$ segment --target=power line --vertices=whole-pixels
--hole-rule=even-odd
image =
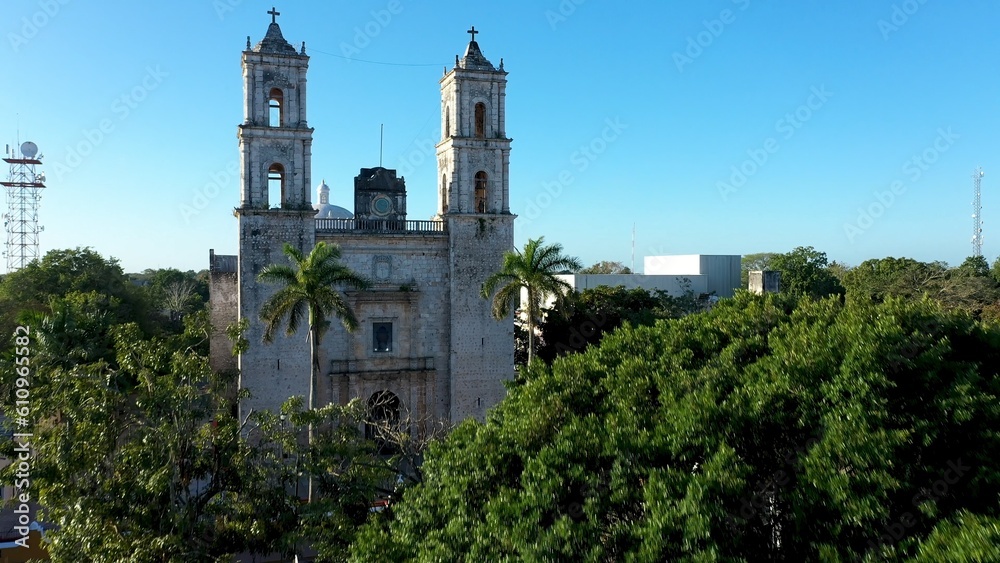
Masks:
[[[310,53],[318,53],[347,60],[370,64],[373,64],[389,66],[416,67],[441,66],[440,63],[399,63],[375,61],[359,59],[327,52],[310,47],[309,50]]]

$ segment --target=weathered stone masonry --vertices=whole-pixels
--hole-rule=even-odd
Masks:
[[[307,396],[310,370],[307,331],[288,337],[279,334],[272,344],[261,344],[260,306],[277,288],[256,283],[256,277],[265,265],[285,261],[281,246],[287,242],[306,253],[320,240],[340,245],[344,264],[375,282],[372,290],[345,292],[361,326],[350,334],[334,319],[319,349],[324,373],[317,384],[317,404],[339,403],[389,392],[399,399],[401,415],[423,421],[480,418],[506,394],[503,382],[513,376],[514,331],[512,317],[500,322],[490,317],[491,302],[480,297],[481,283],[501,265],[503,253],[512,248],[514,215],[509,211],[509,157],[511,141],[505,131],[506,72],[488,62],[474,39],[465,54],[441,80],[442,139],[437,146],[438,208],[433,221],[407,221],[405,180],[384,168],[363,168],[354,182],[354,218],[318,219],[310,201],[312,129],[306,123],[306,79],[309,57],[286,42],[277,23],[272,22],[263,40],[243,52],[244,120],[238,131],[242,170],[240,206],[235,211],[239,224],[239,256],[211,255],[212,362],[214,366],[229,366],[230,343],[225,339],[224,326],[239,318],[248,318],[250,349],[239,357],[240,386],[253,394],[240,409],[276,409],[291,395]]]

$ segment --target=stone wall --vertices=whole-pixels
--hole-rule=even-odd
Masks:
[[[323,392],[324,402],[345,402],[352,398],[367,399],[379,391],[388,390],[400,398],[403,413],[409,412],[414,418],[448,419],[449,415],[449,389],[448,350],[450,331],[449,320],[449,301],[448,234],[443,232],[370,233],[356,231],[319,234],[316,239],[340,245],[342,262],[356,272],[372,280],[375,287],[370,291],[347,291],[346,296],[359,321],[359,328],[350,334],[334,319],[322,345],[321,365],[330,370]],[[374,323],[392,323],[391,351],[375,351],[374,345]]]
[[[250,390],[252,397],[241,403],[241,416],[245,416],[248,409],[266,409],[277,411],[282,403],[291,396],[308,397],[310,373],[308,331],[307,323],[303,323],[298,332],[291,336],[285,335],[284,325],[271,343],[263,343],[263,323],[259,317],[261,306],[277,290],[278,286],[257,282],[257,276],[266,266],[277,263],[290,264],[282,249],[286,241],[307,255],[314,246],[313,211],[269,210],[238,209],[240,239],[239,274],[239,314],[250,321],[246,335],[250,349],[239,357],[240,387]]]
[[[215,372],[236,369],[238,360],[232,353],[232,344],[225,332],[226,327],[238,321],[238,257],[233,255],[217,255],[210,249],[210,258],[209,309],[211,326],[209,362],[211,367]]]
[[[450,354],[451,386],[451,420],[458,422],[470,416],[482,420],[487,410],[502,400],[506,393],[503,381],[513,378],[514,327],[512,315],[502,320],[493,319],[491,312],[492,302],[481,297],[481,287],[486,278],[501,267],[504,253],[512,248],[514,216],[509,214],[490,215],[447,215],[451,250],[451,343]]]
[[[751,293],[761,295],[765,293],[780,293],[780,271],[751,271],[747,273],[749,278],[748,289]]]
[[[393,392],[401,401],[401,415],[430,424],[436,420],[460,421],[470,416],[482,419],[486,411],[506,396],[502,382],[513,377],[513,317],[500,321],[491,318],[491,302],[479,296],[483,281],[501,265],[503,253],[511,248],[513,216],[453,216],[448,222],[457,232],[416,232],[378,233],[351,231],[317,234],[316,240],[340,245],[343,264],[374,282],[370,291],[345,290],[346,300],[355,313],[360,326],[350,333],[334,318],[320,346],[321,377],[317,383],[317,405],[335,402],[343,404],[354,398],[366,400],[382,390]],[[260,327],[248,332],[252,350],[242,357],[242,385],[249,388],[256,398],[246,406],[276,409],[286,397],[308,393],[308,349],[304,331],[292,338],[279,337],[273,344],[260,344]],[[281,258],[275,249],[282,223],[270,217],[271,236],[263,237],[246,217],[243,249],[256,249],[240,263],[240,272],[249,281],[265,265]],[[241,313],[255,319],[255,311],[272,292],[256,283],[246,283],[241,296]],[[392,323],[391,351],[375,351],[374,323]],[[285,239],[298,227],[287,224]]]

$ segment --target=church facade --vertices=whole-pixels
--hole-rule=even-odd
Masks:
[[[385,167],[362,168],[354,181],[353,213],[329,205],[325,180],[319,187],[320,203],[311,203],[311,145],[314,131],[307,122],[307,76],[309,56],[286,41],[274,15],[264,38],[252,48],[249,38],[242,56],[244,87],[244,122],[237,127],[241,167],[240,202],[237,208],[239,251],[237,256],[210,255],[213,368],[239,367],[239,385],[253,396],[241,404],[241,414],[260,409],[276,410],[290,396],[308,397],[310,371],[307,329],[287,337],[282,330],[269,345],[262,342],[261,306],[278,288],[257,281],[258,274],[269,264],[288,263],[281,247],[287,242],[306,254],[320,241],[340,245],[343,264],[374,282],[370,290],[344,292],[361,325],[351,334],[334,317],[320,347],[321,372],[316,389],[316,406],[359,398],[397,409],[389,415],[428,423],[480,418],[505,395],[504,381],[513,377],[514,326],[512,318],[493,320],[490,301],[479,296],[483,280],[501,266],[503,254],[512,248],[514,215],[509,210],[509,157],[511,142],[505,132],[505,71],[487,61],[475,40],[475,29],[464,55],[440,81],[442,138],[437,146],[437,209],[432,220],[409,220],[404,179]],[[250,348],[231,363],[231,345],[223,332],[229,323],[246,318]]]

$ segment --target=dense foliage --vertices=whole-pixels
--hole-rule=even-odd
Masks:
[[[526,384],[515,387],[484,424],[466,422],[430,451],[423,467],[424,482],[407,491],[390,518],[379,518],[367,526],[351,549],[354,560],[517,561],[677,561],[842,560],[986,561],[1000,559],[1000,473],[995,462],[1000,454],[1000,331],[928,301],[843,304],[838,298],[798,303],[782,297],[741,294],[707,312],[647,327],[621,328],[584,353],[530,366]]]
[[[742,260],[742,285],[746,288],[748,270],[775,270],[781,272],[781,292],[818,298],[830,295],[843,295],[848,301],[859,302],[868,301],[878,303],[893,296],[916,301],[928,296],[949,309],[965,310],[975,318],[990,321],[1000,321],[1000,257],[994,262],[992,268],[983,256],[970,257],[957,267],[949,267],[945,262],[922,262],[909,258],[890,257],[867,260],[853,267],[837,262],[828,262],[825,254],[810,247],[799,247],[787,253],[761,253],[745,255]]]
[[[824,297],[830,295],[842,295],[844,290],[839,281],[828,268],[829,264],[826,254],[816,250],[812,247],[798,247],[787,253],[774,255],[770,259],[768,267],[781,272],[781,291],[787,293],[798,296],[806,295],[816,298]]]
[[[207,273],[184,272],[174,269],[147,270],[140,274],[125,274],[116,258],[105,258],[90,248],[53,249],[40,259],[32,262],[23,268],[5,275],[0,280],[0,332],[9,335],[19,320],[30,314],[46,315],[53,312],[53,299],[61,299],[70,294],[90,294],[104,300],[101,310],[106,311],[116,323],[136,322],[146,335],[178,334],[183,331],[183,316],[203,310],[208,299],[208,286]]]
[[[3,378],[0,384],[9,426],[20,416],[32,433],[30,481],[15,480],[16,464],[3,471],[4,483],[22,482],[14,492],[40,505],[39,519],[51,527],[45,535],[46,547],[54,561],[166,561],[189,562],[230,560],[235,553],[302,555],[310,547],[319,553],[318,561],[341,561],[358,525],[367,519],[373,499],[394,495],[400,458],[418,459],[421,444],[410,441],[393,456],[379,455],[377,445],[361,434],[369,414],[361,402],[304,410],[301,398],[288,401],[282,414],[254,411],[241,420],[236,418],[236,402],[247,394],[236,390],[235,374],[214,374],[207,363],[209,322],[191,273],[169,270],[147,271],[141,285],[132,282],[113,261],[80,249],[50,252],[44,260],[6,277],[0,288],[24,299],[23,307],[11,307],[22,340],[9,339],[0,358]],[[149,319],[162,309],[156,298],[158,290],[180,284],[179,296],[192,289],[190,300],[176,301],[175,314]],[[29,389],[30,407],[23,415],[11,409],[17,389]],[[310,475],[317,488],[313,503],[302,503]],[[0,453],[16,458],[17,441],[6,441]],[[307,428],[316,429],[312,441],[304,440]],[[250,345],[234,330],[240,348]],[[138,322],[151,320],[147,331]]]
[[[678,298],[661,291],[648,291],[640,288],[626,289],[621,286],[613,287],[599,286],[594,288],[568,294],[563,302],[546,311],[544,319],[538,326],[541,337],[537,352],[539,358],[549,363],[557,356],[583,351],[589,346],[600,342],[603,336],[626,323],[633,325],[650,325],[659,319],[676,318],[698,310],[704,307],[690,291]]]
[[[50,554],[56,561],[203,561],[248,549],[266,549],[295,524],[294,504],[284,491],[290,473],[272,470],[280,465],[272,448],[248,443],[240,437],[241,424],[233,417],[233,405],[226,392],[231,382],[210,372],[206,358],[193,351],[208,333],[203,315],[189,317],[187,334],[167,340],[146,340],[135,323],[107,326],[92,351],[83,350],[70,360],[64,356],[66,318],[81,315],[80,323],[92,325],[100,320],[86,318],[87,312],[70,307],[33,328],[31,387],[33,465],[28,493],[42,505],[41,520],[57,527],[46,536]],[[103,350],[105,334],[110,337],[114,358],[107,358]]]
[[[985,259],[981,257],[971,257],[955,268],[949,268],[941,262],[926,263],[907,258],[888,258],[868,260],[849,270],[843,275],[843,283],[847,291],[847,300],[881,302],[891,297],[900,297],[912,300],[927,296],[942,304],[945,308],[963,310],[978,318],[989,320],[1000,320],[1000,281],[993,277]]]
[[[288,400],[282,413],[255,413],[237,420],[234,374],[215,374],[208,368],[204,274],[152,269],[130,280],[116,263],[87,249],[60,250],[0,280],[0,324],[30,327],[32,463],[31,486],[17,491],[42,504],[49,551],[55,561],[226,561],[235,553],[302,555],[310,545],[321,561],[359,560],[639,560],[740,561],[773,560],[1000,560],[1000,433],[1000,263],[973,256],[957,267],[902,258],[873,259],[848,269],[809,247],[754,258],[781,272],[788,295],[725,299],[711,311],[670,321],[699,307],[693,298],[606,287],[566,295],[540,324],[542,361],[531,366],[485,423],[465,422],[425,457],[424,446],[447,428],[424,421],[376,421],[361,402],[311,409],[303,399]],[[13,405],[18,365],[10,345],[0,356],[4,405]],[[567,258],[536,241],[528,264]],[[412,484],[401,502],[373,515],[372,500],[398,498],[403,484]],[[315,484],[314,503],[301,502],[310,480]],[[378,428],[378,442],[364,439],[365,428]],[[0,453],[12,456],[17,442],[7,442]],[[516,276],[502,279],[515,296]],[[274,330],[289,316],[275,314]],[[797,296],[833,296],[798,302]]]
[[[209,298],[209,283],[207,270],[197,273],[191,271],[183,272],[173,268],[164,269],[147,269],[143,273],[131,275],[133,283],[141,286],[154,310],[176,327],[184,315],[196,312],[204,308]]]
[[[582,274],[600,274],[604,275],[623,274],[633,274],[629,267],[618,261],[610,261],[602,260],[591,265],[585,268],[580,269],[577,273]]]
[[[32,262],[20,270],[4,275],[0,283],[0,330],[7,335],[12,333],[19,317],[30,312],[51,313],[50,299],[63,297],[70,293],[97,294],[113,302],[113,306],[105,309],[118,322],[141,320],[143,329],[152,331],[154,327],[148,320],[151,306],[139,286],[130,283],[116,259],[106,259],[89,248],[50,250],[43,258]]]

